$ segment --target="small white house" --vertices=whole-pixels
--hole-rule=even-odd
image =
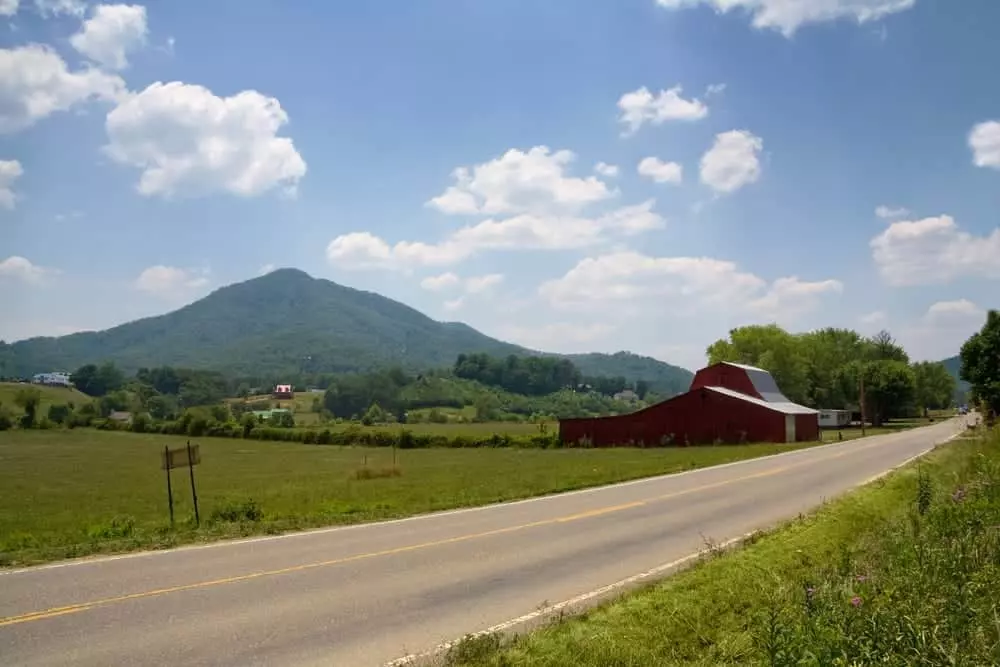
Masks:
[[[819,424],[820,428],[838,428],[848,426],[851,421],[851,411],[845,410],[821,409],[818,414]]]
[[[51,372],[47,373],[41,373],[37,374],[32,377],[32,383],[39,384],[57,386],[63,386],[67,387],[71,386],[70,375],[64,372]]]

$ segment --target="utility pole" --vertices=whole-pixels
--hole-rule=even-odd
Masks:
[[[863,369],[859,376],[859,387],[861,418],[862,437],[866,436],[866,425],[865,402],[864,384],[863,375]]]

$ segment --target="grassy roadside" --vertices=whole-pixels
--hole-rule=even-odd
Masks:
[[[459,507],[480,505],[709,466],[802,448],[809,444],[720,446],[676,449],[630,449],[552,450],[503,448],[406,450],[393,453],[389,448],[336,447],[222,438],[191,439],[201,445],[202,463],[195,470],[202,524],[195,528],[187,470],[173,471],[177,528],[169,527],[164,472],[159,468],[163,446],[184,446],[187,437],[76,429],[2,432],[0,440],[0,565],[23,565],[83,555],[165,547],[199,541],[394,518]]]
[[[713,555],[689,570],[577,618],[555,623],[529,635],[507,640],[492,635],[463,641],[446,658],[450,665],[502,667],[576,665],[602,667],[658,665],[1000,665],[1000,431],[986,438],[963,440],[938,449],[920,462],[751,541],[745,548]]]

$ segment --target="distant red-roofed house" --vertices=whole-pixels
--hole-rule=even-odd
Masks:
[[[290,384],[277,384],[274,389],[272,395],[273,399],[294,399],[293,386]]]

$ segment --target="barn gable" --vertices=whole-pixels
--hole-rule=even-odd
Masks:
[[[724,387],[772,403],[790,403],[789,399],[782,393],[772,375],[764,369],[734,362],[719,362],[698,371],[692,382],[691,389],[706,387]]]

